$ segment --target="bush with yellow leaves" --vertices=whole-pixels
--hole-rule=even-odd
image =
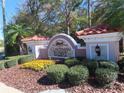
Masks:
[[[21,68],[30,69],[37,71],[43,70],[44,69],[48,66],[56,63],[55,62],[54,60],[32,60],[34,61],[27,62],[23,64],[20,66]]]

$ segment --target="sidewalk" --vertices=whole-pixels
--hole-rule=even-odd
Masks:
[[[7,86],[3,83],[0,82],[0,93],[25,93],[23,92],[22,92],[14,88]]]
[[[68,93],[63,89],[59,89],[55,90],[48,90],[40,92],[41,93]]]

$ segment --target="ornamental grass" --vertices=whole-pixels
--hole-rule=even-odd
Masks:
[[[21,65],[21,68],[26,69],[31,69],[37,71],[39,71],[45,69],[47,66],[55,64],[55,61],[53,60],[32,60],[34,61],[27,62]]]

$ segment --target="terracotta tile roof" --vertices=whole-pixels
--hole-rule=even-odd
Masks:
[[[107,25],[99,25],[94,27],[88,28],[86,28],[80,31],[76,32],[76,36],[88,35],[97,34],[109,33],[114,32],[120,32],[120,29],[116,28],[113,28]]]
[[[43,36],[38,36],[36,35],[32,37],[23,38],[22,41],[40,41],[49,40],[49,37]]]

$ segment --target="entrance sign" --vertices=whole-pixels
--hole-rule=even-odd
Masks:
[[[76,42],[71,36],[64,34],[59,34],[55,36],[50,40],[48,47],[48,57],[51,58],[66,58],[75,57],[75,50],[78,44]]]
[[[70,44],[68,43],[69,42],[63,39],[56,39],[55,41],[51,43],[49,50],[49,56],[54,57],[58,57],[62,58],[69,57],[74,57],[74,51]]]

